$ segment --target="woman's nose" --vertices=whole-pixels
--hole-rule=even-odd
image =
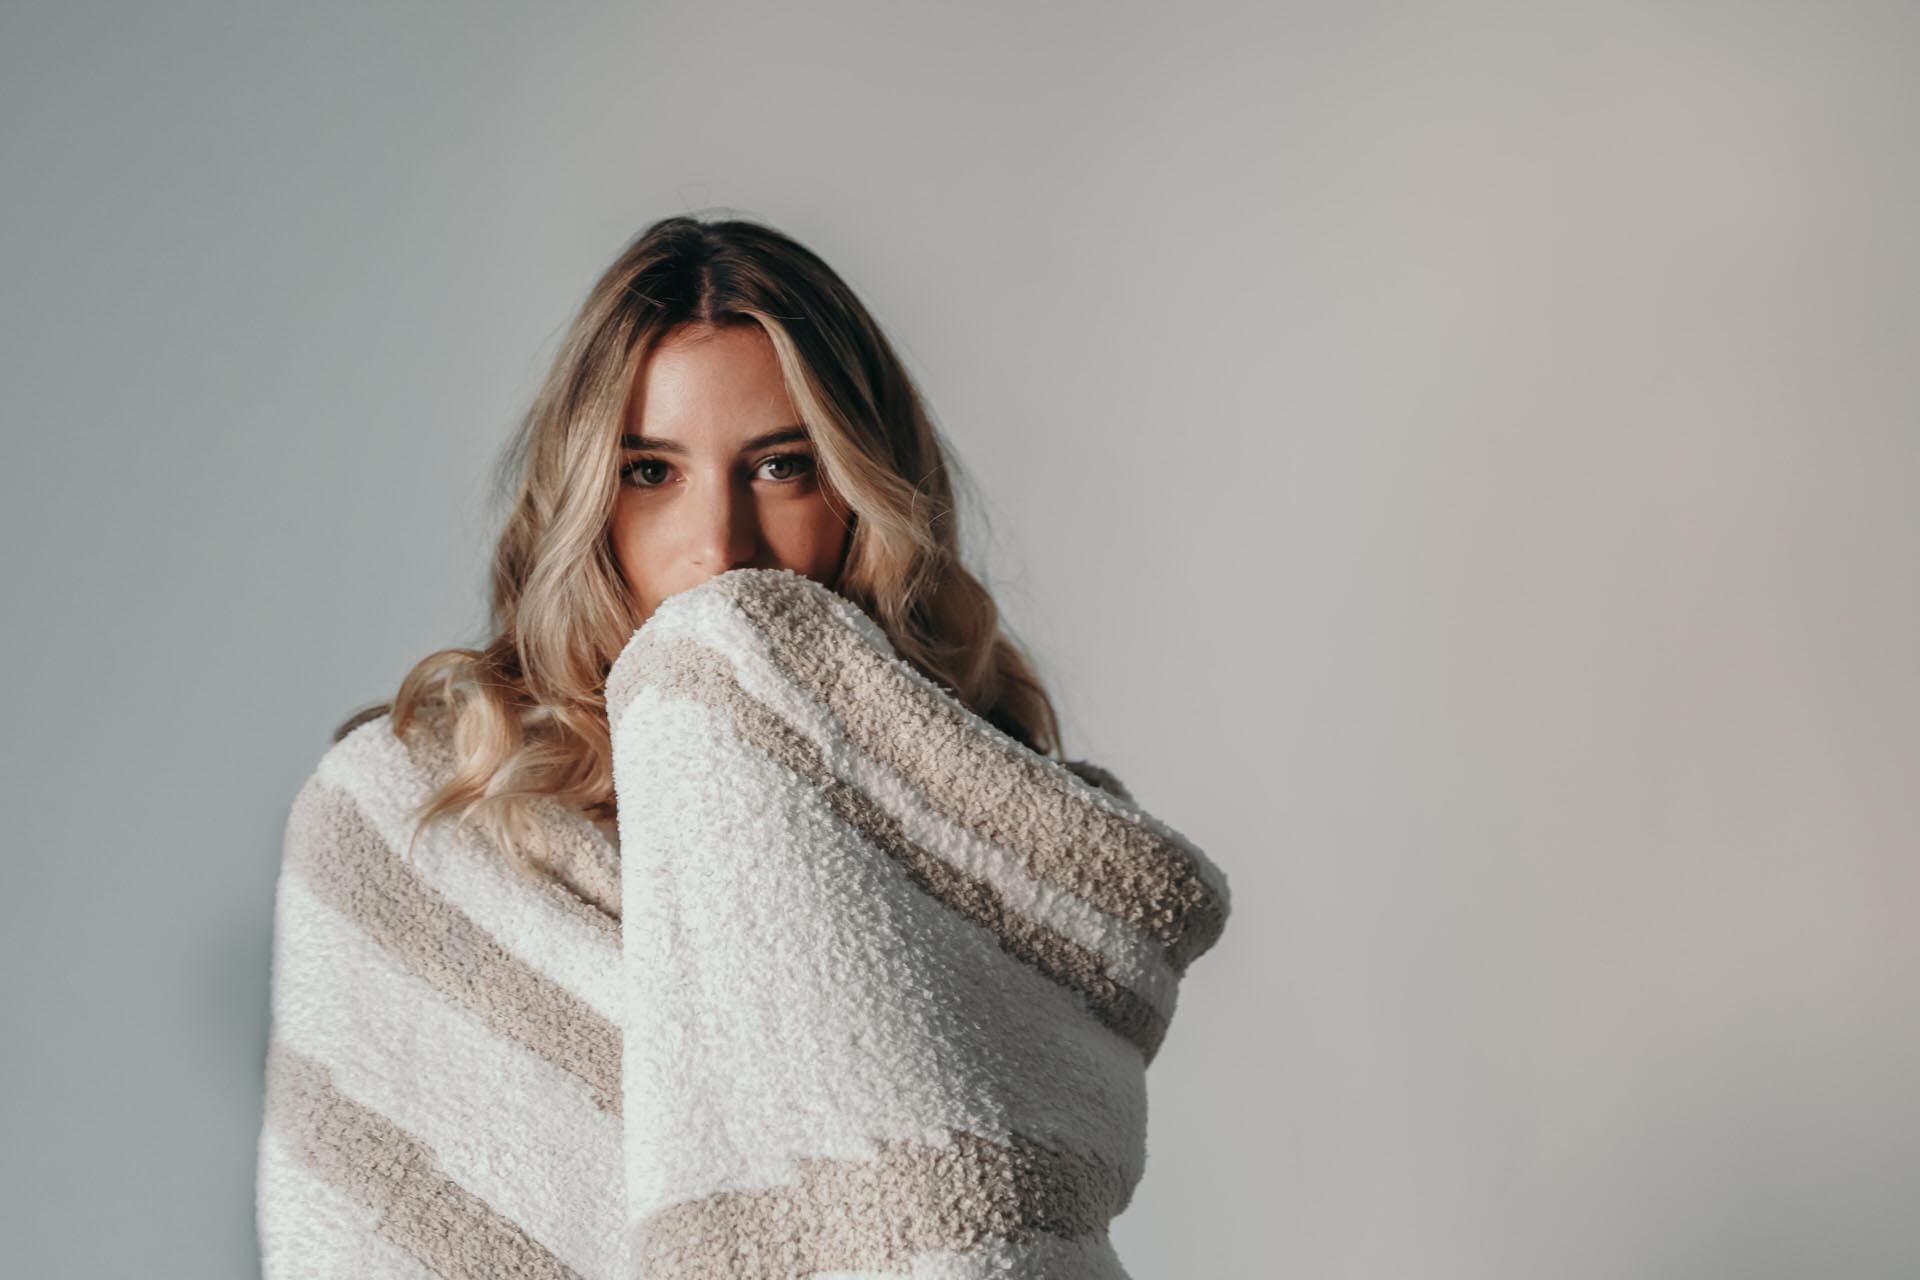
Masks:
[[[712,479],[695,494],[690,518],[696,523],[692,533],[691,548],[698,564],[713,574],[752,564],[758,554],[759,534],[756,508],[751,496],[728,479]]]

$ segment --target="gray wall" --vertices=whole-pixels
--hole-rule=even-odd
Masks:
[[[1895,1277],[1920,1273],[1920,1017],[1914,995],[1920,898],[1920,240],[1920,11],[1872,4],[1310,5],[112,5],[0,4],[0,295],[6,668],[12,675],[0,908],[0,1181],[10,1274],[241,1277],[255,1268],[251,1215],[273,878],[286,808],[337,721],[432,647],[478,638],[492,461],[588,282],[641,225],[668,212],[733,208],[790,230],[840,267],[902,345],[981,494],[975,552],[1058,692],[1072,739],[1229,868],[1238,911],[1222,945],[1195,966],[1152,1084],[1151,1164],[1116,1241],[1138,1277]]]

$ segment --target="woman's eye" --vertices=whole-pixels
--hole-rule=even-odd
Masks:
[[[636,474],[644,468],[653,467],[664,467],[670,465],[659,459],[643,458],[629,462],[622,466],[619,473],[623,483],[630,484],[640,487],[657,487],[659,482],[650,480],[646,481],[636,479]]]
[[[797,479],[809,473],[814,465],[814,460],[810,455],[790,454],[771,457],[763,461],[762,466],[775,465],[783,463],[797,465],[799,469],[796,474],[774,476],[775,481],[787,481]]]

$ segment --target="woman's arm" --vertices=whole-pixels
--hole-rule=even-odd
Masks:
[[[607,683],[623,862],[623,957],[627,995],[624,1120],[631,1255],[641,1276],[771,1276],[810,1271],[906,1271],[935,1257],[947,1276],[1123,1277],[1106,1229],[1131,1196],[1145,1159],[1144,1069],[1165,1031],[1180,970],[1216,937],[1225,912],[1224,883],[1195,849],[1080,773],[1013,742],[891,654],[872,622],[841,598],[795,575],[749,570],[721,576],[664,604],[622,652]]]

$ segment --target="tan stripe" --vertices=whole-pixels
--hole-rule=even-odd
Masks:
[[[380,1215],[375,1230],[441,1276],[499,1278],[503,1280],[580,1280],[578,1274],[481,1198],[447,1177],[428,1146],[389,1120],[338,1091],[325,1065],[276,1039],[270,1041],[267,1062],[267,1123],[320,1177]]]
[[[1131,1190],[1118,1172],[1087,1159],[1050,1150],[1018,1136],[1005,1144],[955,1130],[948,1149],[895,1138],[879,1140],[873,1160],[801,1159],[794,1184],[715,1194],[671,1206],[646,1220],[640,1246],[640,1274],[667,1280],[728,1280],[847,1271],[908,1272],[915,1256],[931,1251],[967,1251],[1001,1239],[1022,1243],[1042,1233],[1069,1238],[1101,1232],[1126,1203]]]
[[[349,792],[317,779],[297,794],[288,823],[287,860],[300,868],[316,895],[352,920],[412,972],[481,1017],[492,1028],[585,1082],[600,1109],[617,1114],[620,1110],[621,1040],[618,1027],[570,992],[529,966],[428,884],[392,850]]]
[[[807,580],[732,584],[730,598],[759,630],[787,678],[825,704],[857,747],[901,774],[935,809],[1019,857],[1035,876],[1056,885],[1163,942],[1177,974],[1215,943],[1224,927],[1226,907],[1179,845],[1118,814],[1099,808],[1048,772],[1037,755],[989,739],[977,731],[978,717],[946,691],[910,678],[905,660],[876,650],[811,595],[825,589]]]
[[[684,636],[662,636],[637,654],[635,678],[654,688],[694,698],[730,720],[738,734],[756,750],[786,766],[818,790],[841,820],[898,864],[924,890],[967,919],[991,931],[1004,951],[1081,994],[1100,1021],[1138,1046],[1150,1063],[1165,1036],[1169,1022],[1143,997],[1112,977],[1103,956],[1020,912],[994,885],[969,875],[927,851],[908,836],[899,822],[868,794],[836,775],[816,744],[740,686],[727,659]]]

